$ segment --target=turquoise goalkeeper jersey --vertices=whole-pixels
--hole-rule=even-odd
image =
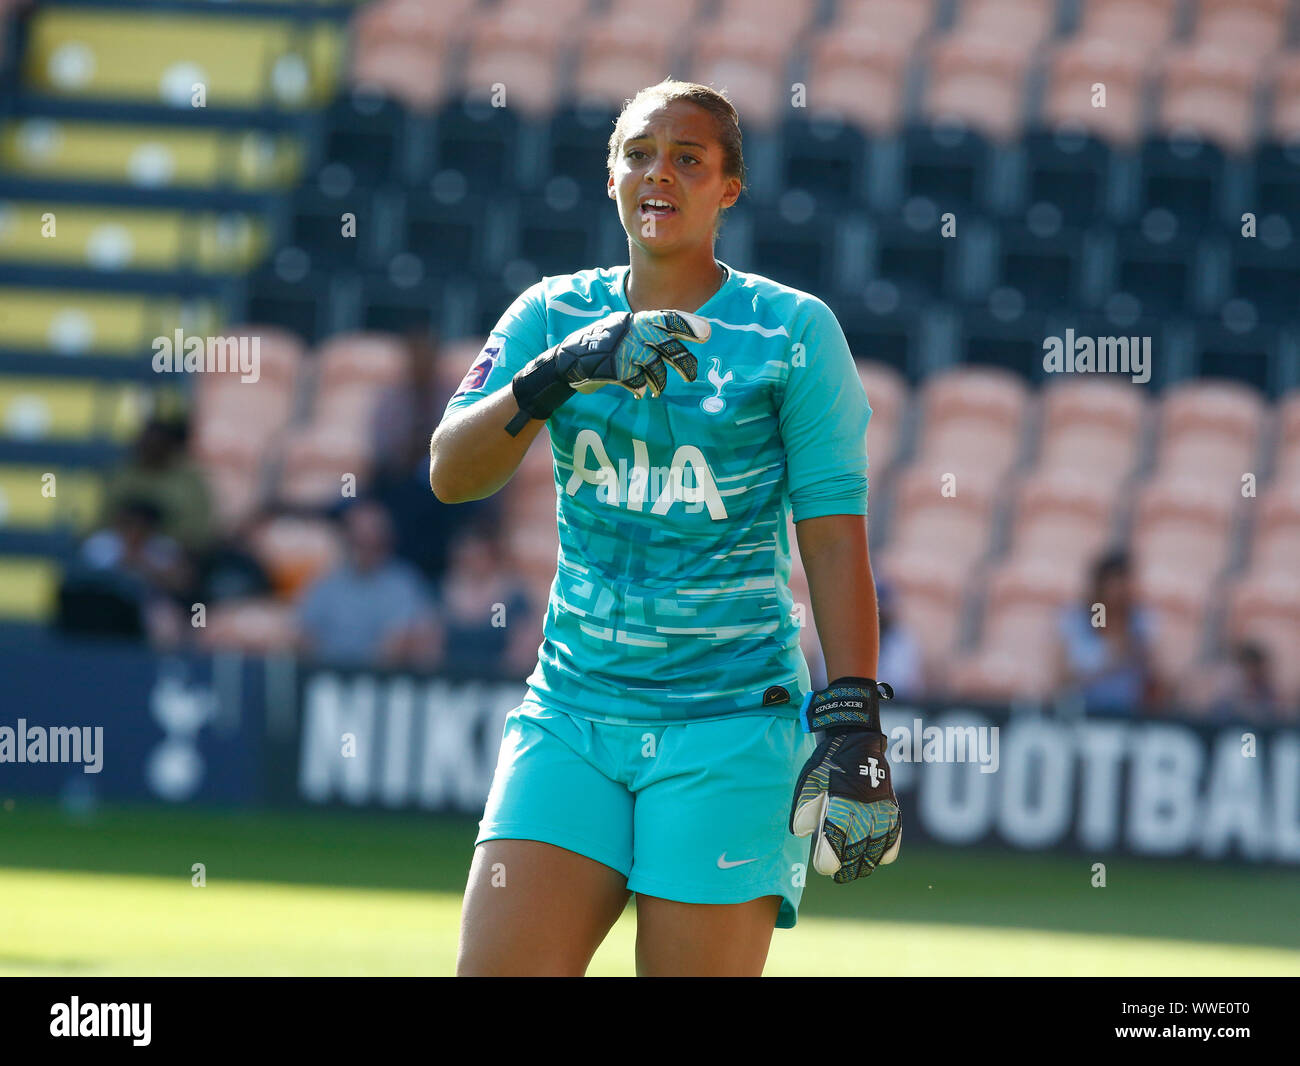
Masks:
[[[559,551],[536,669],[527,682],[536,701],[583,717],[613,722],[658,723],[751,714],[796,715],[810,676],[799,646],[801,612],[792,611],[788,522],[835,514],[867,514],[866,430],[871,410],[839,323],[822,300],[764,277],[728,269],[723,285],[697,312],[712,324],[710,340],[686,346],[699,360],[698,380],[689,384],[670,371],[664,395],[639,400],[617,384],[571,397],[548,421],[556,487]],[[446,410],[464,408],[510,384],[513,375],[530,360],[597,317],[629,309],[625,289],[628,265],[543,278],[508,307]]]

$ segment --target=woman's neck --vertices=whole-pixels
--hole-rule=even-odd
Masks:
[[[704,257],[694,256],[689,260],[650,258],[633,247],[625,295],[631,311],[652,310],[675,310],[694,313],[714,295],[725,281],[726,273],[714,258],[710,249]]]

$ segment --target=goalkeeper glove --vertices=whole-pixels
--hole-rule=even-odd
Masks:
[[[611,313],[572,333],[554,347],[530,361],[514,376],[512,386],[520,411],[505,428],[516,437],[530,419],[545,420],[576,392],[590,393],[607,384],[620,384],[640,399],[648,389],[655,398],[661,395],[667,383],[666,362],[689,383],[696,379],[697,360],[680,341],[707,342],[712,329],[705,318],[672,310]]]
[[[820,691],[807,693],[800,713],[805,732],[823,731],[823,738],[805,765],[797,782],[790,817],[790,831],[799,838],[817,832],[812,859],[815,870],[843,884],[872,873],[877,866],[892,863],[897,857],[901,837],[900,814],[885,754],[886,740],[879,723],[879,699],[893,699],[892,686],[869,679],[842,676]]]

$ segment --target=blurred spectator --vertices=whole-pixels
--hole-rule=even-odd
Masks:
[[[156,505],[148,499],[127,497],[117,504],[109,526],[87,537],[60,590],[60,628],[66,632],[149,637],[154,644],[175,645],[182,631],[183,599],[192,579],[190,569],[179,543],[162,532],[162,516]]]
[[[504,557],[500,535],[495,527],[479,521],[459,530],[451,542],[449,566],[438,588],[438,602],[445,635],[445,666],[488,677],[525,678],[535,665],[541,640],[541,609],[533,605],[523,582],[514,577]]]
[[[1280,721],[1283,716],[1283,704],[1273,677],[1273,671],[1267,650],[1256,642],[1242,642],[1232,647],[1230,660],[1217,671],[1213,682],[1214,694],[1209,716],[1216,721],[1243,720],[1264,723]]]
[[[107,522],[126,498],[149,500],[161,514],[161,531],[190,552],[199,552],[210,542],[213,525],[212,503],[207,485],[199,469],[188,461],[185,450],[188,428],[184,420],[152,418],[144,426],[135,444],[131,458],[109,476],[105,489],[104,515]]]
[[[1153,676],[1150,665],[1152,622],[1147,612],[1134,604],[1132,573],[1128,557],[1121,552],[1103,556],[1092,568],[1089,602],[1068,608],[1061,616],[1059,630],[1059,668],[1063,687],[1081,697],[1086,713],[1111,716],[1133,714],[1152,705]],[[1104,614],[1095,610],[1098,604],[1104,608]]]
[[[879,653],[877,678],[891,685],[899,699],[915,699],[923,695],[924,681],[921,647],[914,635],[897,617],[895,598],[891,587],[885,582],[878,580],[876,586],[879,612]]]
[[[298,609],[302,650],[320,660],[351,665],[429,665],[437,656],[438,637],[425,585],[415,568],[392,556],[393,530],[388,516],[381,504],[368,500],[355,502],[342,516],[348,558],[336,569],[310,585]]]
[[[428,581],[437,582],[447,565],[449,543],[456,531],[470,521],[492,521],[501,509],[496,498],[454,505],[444,504],[433,495],[429,483],[429,441],[450,397],[438,389],[435,371],[438,355],[437,339],[419,331],[408,334],[408,378],[402,385],[385,390],[376,408],[373,431],[376,466],[369,493],[389,511],[394,525],[396,553],[418,567]]]
[[[212,546],[198,562],[197,587],[196,595],[198,600],[210,605],[228,600],[249,599],[274,595],[272,580],[263,566],[244,546],[250,542],[255,519],[249,519],[243,527]]]

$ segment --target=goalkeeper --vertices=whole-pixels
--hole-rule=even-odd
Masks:
[[[824,873],[840,883],[862,879],[898,855],[900,824],[878,715],[889,685],[877,682],[877,607],[866,536],[868,403],[842,330],[822,300],[769,278],[732,269],[713,255],[719,216],[740,197],[745,175],[737,113],[723,95],[706,86],[667,81],[638,93],[615,124],[609,147],[607,189],[628,238],[629,263],[544,278],[515,299],[492,331],[432,437],[430,483],[439,498],[451,504],[486,497],[506,485],[545,426],[554,477],[559,550],[537,663],[520,705],[509,713],[468,876],[457,969],[460,974],[580,974],[630,899],[636,898],[636,970],[643,975],[759,975],[775,928],[794,927],[806,877]],[[831,684],[815,691],[800,648],[801,616],[791,593],[791,520],[811,593],[811,604]]]

